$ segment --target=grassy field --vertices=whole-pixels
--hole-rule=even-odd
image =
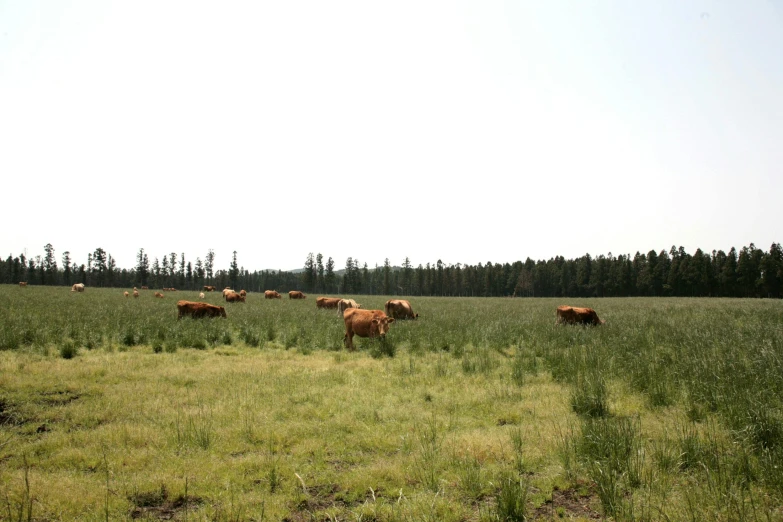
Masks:
[[[0,520],[355,520],[398,521],[587,520],[783,520],[783,301],[688,299],[575,299],[409,298],[421,319],[394,323],[385,343],[356,338],[357,352],[349,353],[342,347],[343,325],[335,310],[316,310],[314,295],[303,301],[268,300],[250,293],[246,304],[227,305],[227,319],[177,321],[176,299],[197,299],[197,292],[174,292],[158,300],[145,290],[137,300],[123,298],[122,290],[89,288],[81,295],[64,288],[0,286]],[[558,304],[594,307],[607,324],[601,327],[553,326]],[[353,296],[366,308],[382,308],[388,296]],[[219,292],[205,300],[222,305]]]

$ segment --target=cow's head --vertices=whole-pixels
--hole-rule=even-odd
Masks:
[[[371,322],[371,329],[372,337],[384,338],[387,333],[389,329],[389,325],[395,321],[395,319],[390,317],[374,317]]]
[[[227,318],[227,315],[224,307],[220,306],[219,309],[221,317],[226,318]]]

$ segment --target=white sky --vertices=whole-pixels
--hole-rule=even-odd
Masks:
[[[214,248],[217,268],[228,268],[233,250],[248,270],[301,268],[309,251],[333,258],[340,269],[349,255],[372,266],[388,257],[393,264],[437,262],[469,264],[659,250],[682,245],[688,252],[746,246],[752,242],[764,250],[783,239],[783,3],[779,0],[694,0],[574,2],[570,0],[525,1],[267,2],[0,0],[0,189],[3,195],[0,255],[42,255],[45,243],[53,243],[58,259],[66,249],[79,264],[99,246],[111,254],[120,267],[131,268],[140,247],[153,259],[174,251],[192,262]]]

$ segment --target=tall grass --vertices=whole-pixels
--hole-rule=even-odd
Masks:
[[[168,493],[149,509],[188,509],[205,518],[333,519],[424,520],[522,519],[556,500],[553,490],[576,491],[590,498],[590,509],[620,519],[779,519],[783,487],[783,335],[781,302],[713,299],[635,299],[571,300],[410,298],[421,318],[394,322],[385,341],[355,338],[357,353],[343,350],[343,323],[333,311],[317,310],[313,301],[266,300],[252,293],[245,304],[227,305],[212,293],[206,298],[227,308],[228,319],[176,321],[175,300],[198,298],[183,291],[155,300],[146,292],[137,300],[123,298],[121,291],[96,289],[73,295],[66,289],[1,287],[0,300],[0,478],[6,513],[27,505],[20,483],[26,454],[34,471],[32,516],[45,519],[91,512],[122,519],[133,513],[133,490]],[[554,326],[554,307],[568,301],[595,308],[610,322],[602,327]],[[95,470],[112,469],[111,503]],[[388,296],[365,296],[361,301],[367,309],[381,309]],[[177,500],[188,477],[195,502]],[[296,474],[308,485],[305,496]],[[76,491],[66,499],[57,491]]]

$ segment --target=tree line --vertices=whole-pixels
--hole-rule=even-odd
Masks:
[[[334,259],[309,253],[301,271],[249,271],[238,265],[236,250],[227,269],[215,269],[215,252],[210,249],[202,260],[187,261],[184,253],[170,253],[150,260],[143,248],[139,249],[135,266],[129,269],[118,267],[109,253],[100,248],[90,253],[86,264],[75,265],[68,250],[63,253],[59,265],[52,244],[45,245],[44,254],[29,258],[22,254],[0,261],[0,283],[13,284],[23,281],[36,285],[70,285],[77,282],[99,287],[172,287],[185,290],[195,290],[207,285],[245,289],[258,292],[268,289],[281,291],[301,290],[307,293],[438,296],[602,297],[648,296],[783,297],[783,251],[779,243],[773,243],[767,252],[750,244],[737,251],[733,246],[727,253],[722,250],[686,252],[682,246],[656,252],[614,255],[610,253],[593,257],[589,253],[573,260],[558,256],[545,260],[527,260],[511,263],[445,264],[441,260],[414,267],[407,256],[400,266],[392,266],[387,258],[382,266],[369,266],[352,257],[348,258],[343,269],[336,271]]]

